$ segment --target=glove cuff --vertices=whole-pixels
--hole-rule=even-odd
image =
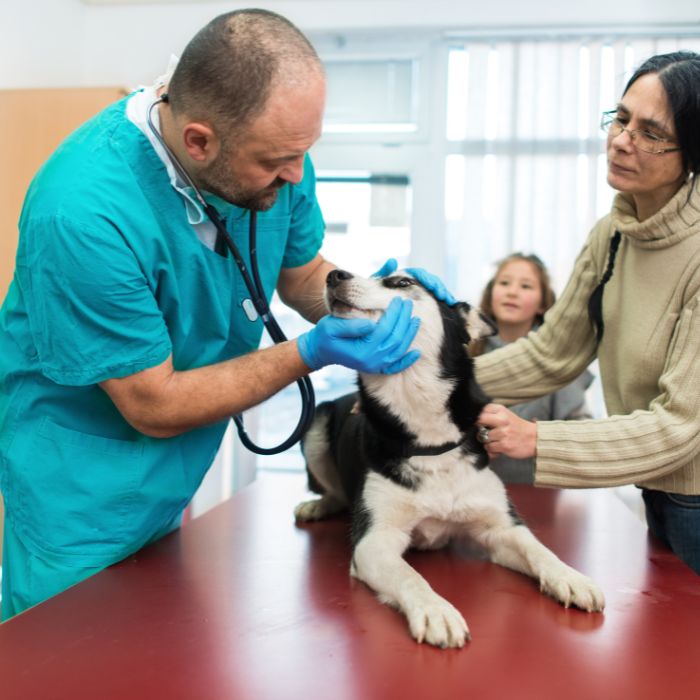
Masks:
[[[302,360],[310,370],[314,371],[320,368],[322,364],[315,355],[312,348],[312,343],[309,335],[311,331],[309,331],[297,337],[297,349]]]

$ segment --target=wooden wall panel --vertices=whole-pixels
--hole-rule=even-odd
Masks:
[[[3,135],[3,148],[0,163],[0,299],[4,299],[7,289],[12,278],[17,240],[17,222],[26,190],[34,174],[63,138],[83,122],[101,109],[125,94],[121,88],[95,88],[0,90],[0,131]]]

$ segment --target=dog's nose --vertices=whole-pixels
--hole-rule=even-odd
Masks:
[[[344,270],[338,269],[333,269],[328,275],[326,281],[326,286],[332,288],[337,286],[340,282],[352,279],[353,275],[349,272]]]

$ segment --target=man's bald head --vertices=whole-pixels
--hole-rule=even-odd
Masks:
[[[208,122],[220,133],[230,135],[240,134],[264,109],[272,90],[280,86],[291,87],[304,85],[308,80],[317,80],[323,73],[320,59],[310,43],[297,27],[280,15],[260,9],[234,11],[218,16],[197,33],[185,48],[168,87],[168,98],[175,118],[183,117],[188,120]]]

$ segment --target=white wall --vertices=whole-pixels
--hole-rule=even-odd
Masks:
[[[0,88],[44,87],[61,86],[80,86],[84,84],[83,71],[85,56],[83,47],[84,21],[88,8],[78,0],[34,0],[27,2],[20,0],[0,0]]]
[[[132,86],[148,82],[163,71],[171,52],[178,53],[193,33],[215,15],[236,8],[256,6],[282,12],[306,32],[395,29],[452,30],[510,26],[536,26],[650,23],[661,25],[669,23],[700,24],[700,2],[696,0],[639,0],[634,3],[612,3],[607,0],[589,0],[584,3],[555,0],[386,0],[249,0],[242,2],[125,2],[66,0],[0,0],[0,88],[108,85]]]

